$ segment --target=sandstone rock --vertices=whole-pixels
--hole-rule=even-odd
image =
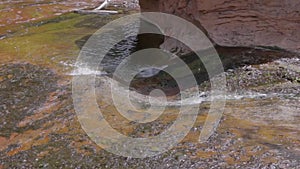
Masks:
[[[141,11],[158,11],[177,15],[190,21],[206,32],[211,40],[218,45],[223,46],[237,47],[238,46],[250,47],[261,46],[276,47],[299,53],[300,51],[300,1],[290,0],[266,0],[262,1],[256,0],[235,0],[231,1],[225,0],[216,0],[212,1],[208,0],[140,0]]]

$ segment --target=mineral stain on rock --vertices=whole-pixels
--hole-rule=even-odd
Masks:
[[[1,79],[0,86],[1,86],[0,91],[1,118],[0,119],[0,135],[3,137],[10,137],[12,133],[20,133],[29,129],[34,129],[35,126],[27,125],[19,128],[18,123],[25,118],[32,115],[36,111],[36,108],[46,106],[44,105],[49,93],[54,92],[57,88],[57,76],[51,71],[44,68],[26,63],[18,63],[14,64],[1,65],[0,70],[0,75]]]
[[[200,110],[196,123],[184,140],[171,150],[160,155],[143,159],[135,159],[117,156],[107,152],[93,142],[82,129],[78,121],[73,107],[70,78],[67,74],[71,68],[65,69],[66,63],[73,63],[76,58],[80,48],[91,34],[105,23],[114,18],[91,15],[65,14],[54,18],[25,25],[29,32],[18,30],[9,37],[0,40],[0,55],[1,59],[0,72],[0,168],[299,168],[300,142],[299,118],[300,68],[299,55],[286,53],[285,51],[277,52],[273,49],[265,50],[242,49],[228,50],[222,48],[218,50],[226,67],[226,73],[228,92],[228,98],[226,108],[219,127],[210,139],[204,143],[199,143],[198,138],[210,107],[210,102],[206,101],[200,105]],[[140,124],[128,121],[118,113],[115,107],[105,100],[98,99],[98,106],[103,109],[106,118],[115,129],[126,135],[133,137],[147,137],[159,134],[171,125],[177,117],[178,111],[177,107],[170,107],[157,121],[146,124]],[[204,81],[198,86],[201,91],[209,91],[209,81]],[[187,57],[187,64],[198,65],[191,60]],[[60,41],[62,35],[68,39]],[[153,151],[157,151],[157,147],[152,147]]]
[[[242,88],[254,92],[263,92],[270,94],[281,91],[287,96],[273,96],[269,98],[255,98],[233,99],[228,100],[224,115],[217,131],[206,143],[198,143],[198,138],[209,109],[210,103],[206,102],[200,105],[200,112],[194,127],[181,143],[166,153],[153,157],[142,159],[130,159],[114,155],[103,150],[90,140],[81,127],[77,120],[72,104],[70,84],[57,83],[62,77],[50,70],[36,65],[21,63],[1,66],[2,71],[1,85],[9,83],[9,89],[28,91],[23,100],[16,105],[20,111],[13,109],[15,104],[0,104],[6,106],[6,110],[12,111],[16,114],[7,114],[0,120],[11,122],[1,128],[1,139],[0,151],[1,165],[6,168],[12,168],[21,166],[31,168],[45,167],[50,168],[72,168],[76,167],[91,168],[121,168],[125,166],[132,168],[172,168],[176,167],[185,168],[197,168],[218,166],[223,167],[270,167],[275,166],[283,168],[297,168],[299,164],[299,138],[298,133],[299,113],[299,96],[288,96],[300,92],[299,83],[295,81],[290,81],[275,72],[279,71],[293,79],[299,76],[299,72],[288,68],[282,68],[283,63],[287,63],[290,60],[281,60],[281,61],[258,65],[254,65],[227,72],[228,85],[232,92],[241,91],[236,88]],[[159,134],[177,118],[176,108],[171,108],[154,123],[144,124],[132,123],[124,119],[110,103],[99,100],[99,106],[103,108],[106,118],[115,129],[127,135],[134,137],[146,137]],[[270,76],[274,87],[268,85],[268,81],[262,83],[252,79],[254,75],[259,80]],[[15,101],[10,99],[12,91],[8,91],[6,95],[1,95],[2,100]],[[24,76],[32,73],[36,76],[30,77]],[[294,60],[291,64],[300,64]],[[26,106],[29,111],[23,111]],[[201,86],[205,88],[205,83]],[[285,85],[290,83],[289,87]]]

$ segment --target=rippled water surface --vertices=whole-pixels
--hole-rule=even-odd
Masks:
[[[80,50],[90,36],[98,29],[107,23],[126,14],[101,16],[95,15],[82,15],[64,12],[74,7],[89,5],[88,1],[83,2],[69,1],[50,2],[46,1],[25,1],[0,1],[0,13],[6,20],[0,20],[0,136],[0,168],[71,168],[204,168],[299,168],[300,164],[300,125],[300,99],[300,64],[299,55],[295,54],[287,55],[285,51],[255,50],[250,51],[238,49],[230,50],[218,49],[226,69],[225,75],[227,80],[227,96],[218,96],[226,101],[226,107],[219,125],[216,131],[207,142],[199,143],[198,139],[210,107],[210,84],[207,80],[196,86],[201,93],[193,94],[193,88],[185,90],[191,96],[184,100],[184,104],[198,105],[200,109],[196,122],[191,130],[184,140],[171,150],[157,156],[143,159],[126,158],[114,155],[103,150],[92,141],[82,129],[74,111],[71,88],[71,77],[82,75],[97,75],[96,92],[97,102],[109,124],[121,133],[133,137],[148,137],[158,135],[170,126],[178,116],[179,95],[175,94],[169,98],[170,103],[163,114],[155,121],[143,124],[130,121],[119,114],[105,90],[111,80],[111,74],[117,65],[133,51],[137,42],[136,36],[132,36],[116,45],[105,58],[102,64],[104,71],[90,70],[75,63]],[[157,72],[146,71],[144,75],[139,78],[131,91],[138,99],[144,101],[147,105],[147,100],[138,89],[149,88],[150,84],[155,87],[158,75],[145,81],[151,74],[156,75]],[[157,147],[152,147],[153,151],[157,151]],[[196,64],[191,61],[191,65]],[[168,89],[172,94],[172,89]]]

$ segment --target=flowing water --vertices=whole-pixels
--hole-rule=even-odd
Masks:
[[[131,37],[121,42],[107,55],[102,64],[104,71],[95,71],[75,64],[80,49],[89,37],[99,28],[108,22],[127,14],[109,16],[85,15],[67,13],[45,19],[12,25],[1,21],[0,38],[0,147],[0,168],[209,168],[299,168],[300,164],[300,113],[300,62],[299,55],[295,54],[288,55],[284,52],[272,51],[266,49],[244,50],[237,49],[231,52],[220,49],[219,53],[223,60],[226,70],[224,74],[227,79],[227,94],[219,97],[227,100],[223,116],[217,129],[207,142],[198,142],[200,133],[206,119],[211,104],[210,87],[209,81],[204,81],[197,86],[200,92],[195,94],[193,88],[186,90],[192,95],[183,102],[178,101],[178,95],[168,97],[171,101],[166,110],[158,119],[152,122],[143,124],[130,121],[119,114],[110,99],[106,99],[106,95],[103,91],[117,65],[133,51],[137,42],[136,37]],[[176,146],[171,150],[157,156],[143,159],[138,159],[122,157],[106,152],[94,143],[81,128],[75,113],[72,100],[71,83],[72,77],[80,75],[97,75],[96,91],[98,104],[110,125],[121,133],[133,137],[146,137],[158,135],[172,124],[178,115],[178,105],[183,104],[199,105],[199,112],[195,124],[187,136]],[[143,72],[131,91],[138,99],[147,101],[138,89],[157,82],[157,71],[152,70]],[[8,10],[6,1],[0,3],[0,10]],[[151,76],[150,81],[144,81]]]

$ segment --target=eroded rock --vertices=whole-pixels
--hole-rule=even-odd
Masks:
[[[228,46],[233,47],[242,46],[246,47],[261,46],[268,46],[277,47],[294,52],[300,52],[300,33],[299,29],[300,25],[300,2],[291,0],[283,1],[278,0],[268,1],[248,1],[238,0],[234,1],[218,0],[213,1],[205,0],[140,0],[141,11],[158,11],[177,15],[190,21],[200,28],[207,32],[210,39],[217,44],[221,46]]]

